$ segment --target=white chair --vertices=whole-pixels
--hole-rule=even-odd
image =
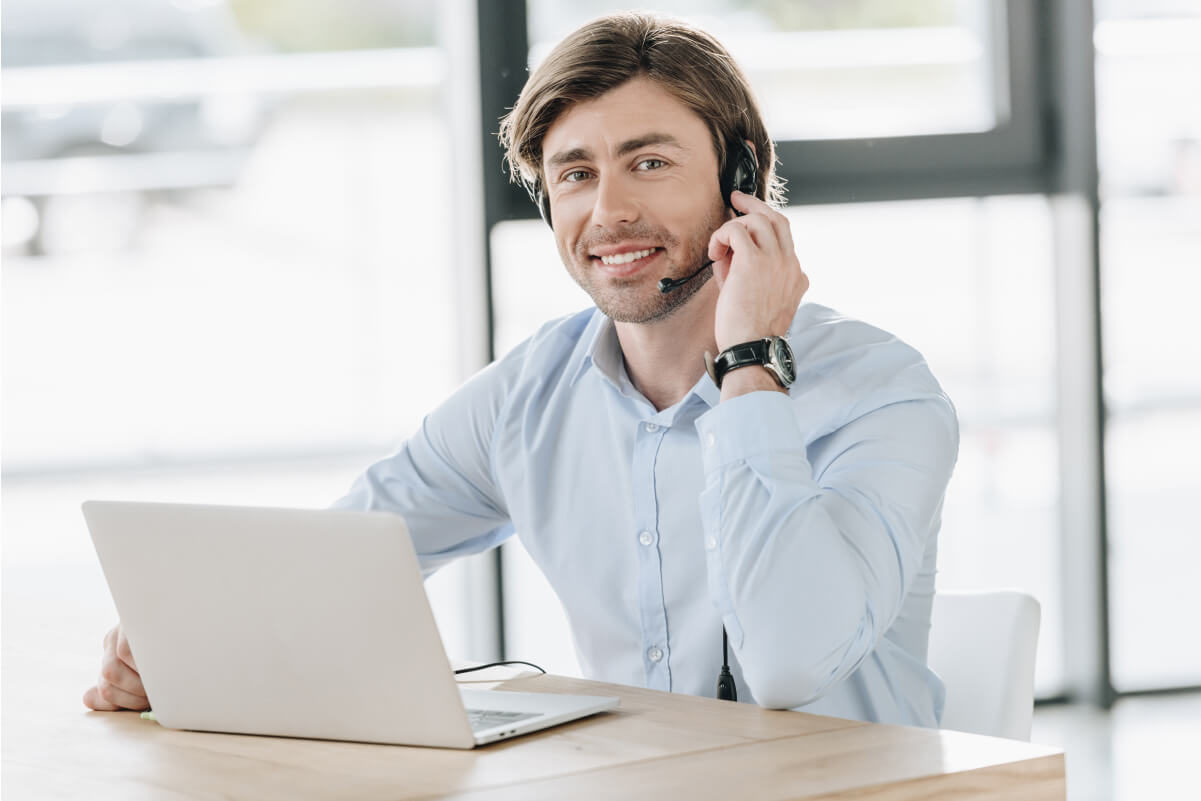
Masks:
[[[1030,595],[1013,590],[975,593],[937,593],[934,598],[927,664],[945,681],[946,697],[940,728],[1029,741],[1032,723],[1034,666],[1040,617],[1040,603]]]

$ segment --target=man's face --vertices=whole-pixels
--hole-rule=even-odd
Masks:
[[[642,323],[664,318],[698,291],[709,276],[705,275],[664,296],[656,286],[661,277],[679,277],[693,272],[705,261],[709,237],[728,217],[720,194],[717,158],[706,122],[659,85],[647,78],[635,78],[598,98],[573,105],[552,124],[543,141],[543,167],[557,245],[569,272],[603,312],[616,321]]]

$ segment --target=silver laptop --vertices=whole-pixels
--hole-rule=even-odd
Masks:
[[[164,726],[181,729],[469,749],[617,707],[618,698],[461,689],[456,682],[431,612],[411,539],[402,518],[384,513],[87,501],[82,509],[157,721]]]

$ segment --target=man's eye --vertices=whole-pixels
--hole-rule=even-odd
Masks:
[[[573,170],[563,175],[562,180],[566,182],[578,182],[587,179],[589,173],[585,170]]]
[[[665,162],[663,160],[655,158],[650,158],[642,161],[638,164],[638,169],[645,171],[655,170],[665,166]]]

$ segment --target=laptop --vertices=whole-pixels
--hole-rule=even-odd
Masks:
[[[387,513],[89,501],[82,508],[102,567],[158,723],[176,729],[468,749],[616,708],[618,698],[463,689],[456,682],[428,602],[413,544],[403,519]]]

